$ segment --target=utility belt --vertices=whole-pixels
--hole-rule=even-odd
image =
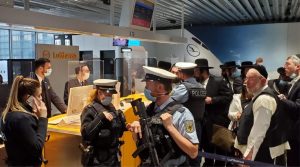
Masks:
[[[110,148],[106,148],[89,145],[88,145],[81,143],[80,143],[79,147],[82,153],[81,162],[83,166],[87,166],[101,164],[105,163],[106,164],[109,166],[112,166],[108,164],[112,164],[114,166],[113,164],[117,164],[120,160],[121,153],[119,150],[119,146],[120,146],[122,142],[120,142],[120,145],[115,147]]]

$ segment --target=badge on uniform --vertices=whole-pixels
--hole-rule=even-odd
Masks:
[[[195,131],[194,125],[194,121],[192,120],[186,120],[184,123],[185,130],[187,133],[191,133]]]

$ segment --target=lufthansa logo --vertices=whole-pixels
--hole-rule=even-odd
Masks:
[[[46,50],[43,50],[42,57],[44,58],[48,58],[49,60],[50,56],[50,51]]]

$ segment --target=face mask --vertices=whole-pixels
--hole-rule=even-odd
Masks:
[[[87,80],[89,78],[90,74],[91,73],[84,73],[83,78],[83,80]]]
[[[289,77],[292,79],[296,78],[298,76],[294,73],[292,73]]]
[[[106,96],[102,101],[101,99],[101,103],[105,106],[108,106],[112,101],[112,97],[111,96]]]
[[[153,97],[151,94],[151,90],[150,90],[146,88],[144,90],[144,94],[147,99],[153,102],[157,101],[156,100],[156,97]]]
[[[43,74],[47,77],[50,76],[52,72],[52,69],[51,68],[46,70],[48,71],[47,72]]]

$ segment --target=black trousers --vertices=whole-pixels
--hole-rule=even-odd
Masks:
[[[256,161],[272,164],[283,166],[285,166],[286,162],[285,160],[285,156],[284,154],[280,156],[275,158],[276,159],[272,159],[270,154],[269,147],[261,146],[259,149],[257,154],[254,160],[255,161]]]
[[[288,166],[300,166],[300,142],[296,140],[289,140],[289,143],[291,147],[291,150],[288,150],[287,153],[287,162]]]

